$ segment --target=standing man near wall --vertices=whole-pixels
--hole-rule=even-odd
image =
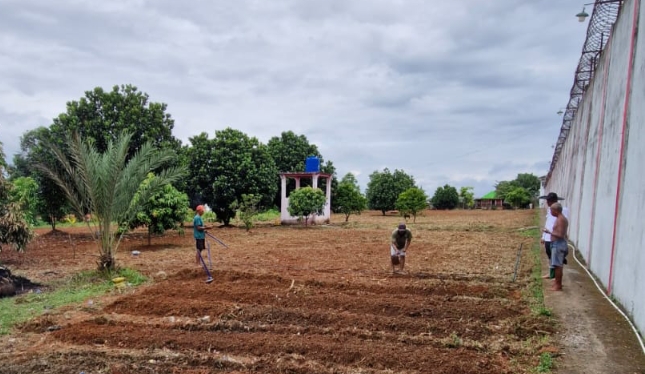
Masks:
[[[552,291],[561,291],[562,289],[563,267],[568,250],[567,234],[568,228],[568,221],[564,216],[562,212],[564,207],[559,203],[555,203],[550,206],[551,213],[556,219],[552,230],[545,229],[545,233],[550,234],[552,239],[551,246],[552,253],[551,258],[551,267],[555,269],[555,281],[552,287]]]
[[[541,242],[544,246],[550,265],[549,273],[543,276],[544,279],[555,279],[555,268],[551,266],[552,248],[551,249],[552,241],[551,234],[546,232],[551,232],[556,221],[556,217],[552,215],[550,207],[555,203],[565,199],[560,197],[555,192],[551,192],[544,196],[540,196],[539,199],[546,199],[546,218]],[[566,206],[562,208],[562,213],[567,220],[569,220],[569,210]],[[565,257],[564,264],[568,264]]]

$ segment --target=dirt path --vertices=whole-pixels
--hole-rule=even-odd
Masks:
[[[558,358],[555,374],[604,374],[608,373],[645,374],[645,357],[636,338],[627,322],[623,318],[600,293],[583,268],[571,258],[569,265],[565,266],[562,292],[550,292],[551,281],[544,280],[546,306],[552,309],[560,323],[560,333],[554,335],[562,348],[562,356]],[[546,255],[543,255],[543,270],[548,271]]]

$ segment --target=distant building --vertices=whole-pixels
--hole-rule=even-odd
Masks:
[[[475,209],[492,209],[493,207],[501,209],[503,208],[503,199],[497,197],[495,191],[491,191],[485,195],[480,198],[475,199]]]

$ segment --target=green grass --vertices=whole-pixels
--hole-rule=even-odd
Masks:
[[[539,238],[541,234],[541,232],[539,228],[532,228],[530,229],[521,231],[520,234],[526,237],[535,238]]]
[[[540,225],[540,211],[539,209],[534,218],[534,225],[538,228],[533,228],[522,232],[523,236],[535,238],[531,250],[533,262],[531,277],[528,288],[528,293],[527,297],[533,313],[538,316],[551,317],[553,312],[544,304],[544,292],[542,276],[542,246],[540,243],[541,234]],[[550,373],[553,366],[553,356],[549,353],[541,353],[538,365],[533,371],[539,373]],[[548,344],[550,340],[550,336],[546,335],[541,337],[539,341],[535,343],[539,346],[543,346]]]
[[[548,316],[552,316],[552,311],[544,305],[544,294],[542,277],[542,266],[541,259],[542,247],[540,243],[541,234],[540,225],[540,211],[538,210],[534,219],[534,224],[537,228],[526,230],[522,232],[522,235],[535,238],[531,252],[534,263],[532,269],[531,279],[529,288],[530,290],[530,302],[532,311],[537,315]]]
[[[553,366],[553,359],[550,353],[541,353],[539,363],[536,369],[537,373],[550,373]]]
[[[550,316],[552,315],[551,310],[544,305],[544,296],[543,283],[541,275],[542,274],[541,265],[541,247],[538,241],[532,245],[532,255],[534,262],[529,289],[530,289],[530,302],[532,311],[537,315]]]
[[[131,269],[123,269],[106,278],[94,271],[87,271],[76,274],[65,280],[52,285],[54,291],[44,291],[40,293],[31,293],[9,298],[0,299],[0,335],[8,334],[13,326],[43,314],[43,312],[63,306],[83,302],[87,299],[105,294],[114,288],[111,278],[115,276],[122,276],[126,278],[127,282],[134,286],[144,283],[146,279],[143,275]]]
[[[279,218],[280,216],[280,212],[276,209],[271,209],[264,212],[256,214],[254,217],[255,220],[261,222],[272,221]]]

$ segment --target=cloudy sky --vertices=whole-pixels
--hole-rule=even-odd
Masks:
[[[53,117],[64,111],[66,101],[77,100],[96,85],[108,89],[117,84],[134,84],[154,101],[166,102],[175,122],[174,135],[186,143],[191,136],[232,126],[264,142],[288,129],[306,136],[337,168],[339,177],[353,171],[364,188],[371,172],[385,168],[404,169],[431,195],[438,185],[473,186],[478,197],[492,190],[495,181],[512,179],[520,172],[545,175],[562,120],[555,112],[566,105],[587,26],[575,20],[583,2],[555,0],[281,0],[182,0],[0,0],[0,137],[9,160],[19,149],[19,138],[26,130],[50,124]]]

